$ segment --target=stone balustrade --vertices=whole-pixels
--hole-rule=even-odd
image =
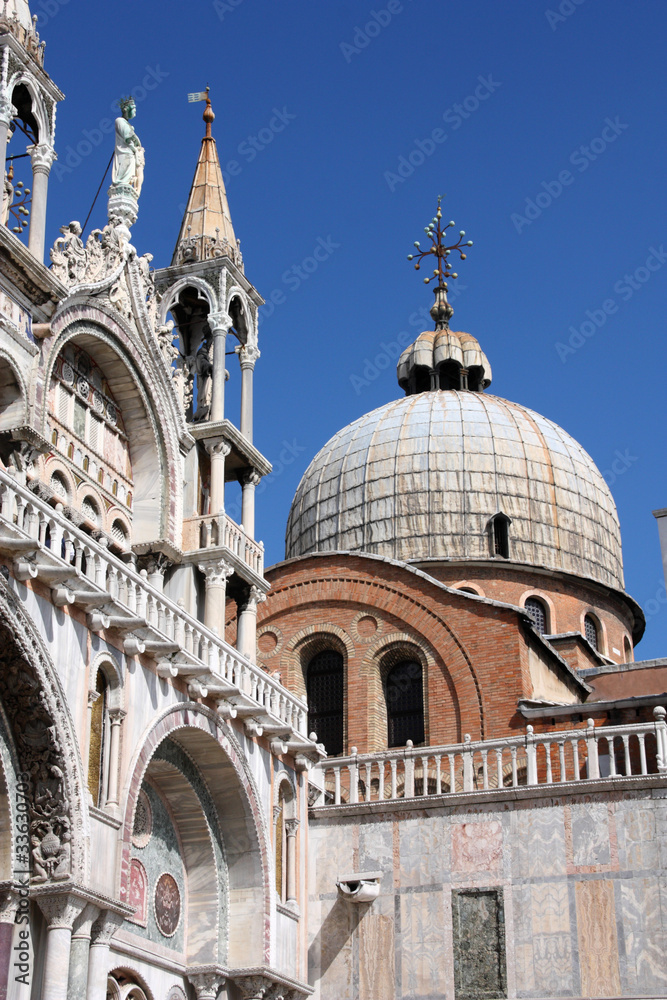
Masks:
[[[307,705],[177,604],[148,584],[146,571],[137,572],[65,518],[62,505],[50,506],[21,484],[10,474],[0,469],[0,552],[11,556],[14,576],[21,581],[36,579],[50,587],[53,603],[58,606],[74,605],[84,610],[91,631],[114,629],[122,637],[120,643],[128,655],[146,654],[155,657],[159,675],[185,678],[191,695],[214,699],[222,716],[243,719],[249,735],[273,735],[281,744],[282,752],[322,755],[307,735]]]
[[[224,547],[258,576],[263,576],[264,564],[264,546],[262,542],[257,542],[246,533],[243,527],[234,522],[226,513],[215,514],[184,520],[183,533],[183,546],[185,551],[218,547]]]
[[[590,718],[586,728],[537,735],[528,725],[526,735],[504,739],[474,742],[467,735],[464,743],[448,746],[414,747],[410,741],[405,748],[370,754],[358,754],[322,761],[318,766],[324,777],[323,792],[315,806],[352,804],[484,791],[510,791],[521,786],[551,785],[556,786],[571,782],[603,781],[656,774],[667,776],[667,729],[664,707],[654,708],[655,721],[651,723],[597,727]]]

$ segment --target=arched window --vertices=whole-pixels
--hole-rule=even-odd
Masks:
[[[387,713],[389,747],[404,746],[409,738],[416,745],[423,743],[425,738],[422,667],[419,662],[412,660],[405,660],[394,665],[388,672],[385,679],[385,694]]]
[[[587,614],[584,619],[585,637],[594,649],[598,650],[599,646],[599,635],[598,624],[594,616]]]
[[[472,594],[476,596],[479,596],[478,592],[474,588],[466,586],[456,588],[461,592]]]
[[[295,818],[295,801],[293,788],[288,780],[283,779],[279,786],[277,803],[274,814],[275,822],[275,860],[276,890],[278,899],[284,902],[296,902],[296,847],[295,840],[298,824]]]
[[[492,555],[504,558],[509,558],[509,526],[511,522],[510,518],[501,511],[491,519],[490,523],[491,543]]]
[[[624,638],[624,661],[627,663],[632,662],[633,658],[632,646],[628,637],[626,635]]]
[[[94,805],[101,808],[106,800],[106,769],[105,764],[107,753],[109,738],[108,704],[109,696],[108,684],[102,670],[98,670],[95,688],[90,695],[91,706],[88,769],[88,786]]]
[[[528,597],[525,602],[525,609],[532,619],[537,631],[541,634],[547,633],[548,629],[548,614],[546,606],[541,600],[535,597]]]
[[[311,659],[307,669],[306,682],[309,711],[309,731],[314,731],[330,756],[334,756],[343,754],[344,678],[344,667],[343,656],[335,650],[325,650],[318,653]]]

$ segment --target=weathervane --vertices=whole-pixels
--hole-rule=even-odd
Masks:
[[[472,240],[462,242],[466,232],[461,229],[457,243],[445,245],[446,230],[455,226],[455,222],[451,221],[442,227],[441,201],[443,196],[439,196],[437,213],[424,231],[431,238],[432,246],[423,251],[418,240],[414,243],[417,253],[408,255],[407,260],[416,260],[415,269],[420,270],[423,260],[431,255],[436,258],[437,265],[431,276],[424,278],[425,285],[436,279],[438,283],[434,291],[436,301],[430,312],[436,324],[436,330],[447,328],[449,320],[453,314],[453,309],[447,300],[446,294],[448,290],[446,279],[458,277],[457,273],[451,270],[453,262],[450,258],[451,253],[458,251],[461,260],[465,260],[467,255],[462,248],[474,245]]]

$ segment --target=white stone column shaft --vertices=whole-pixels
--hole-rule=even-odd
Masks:
[[[210,456],[210,514],[215,515],[224,512],[225,470],[225,460],[231,449],[231,445],[225,440],[218,439],[206,444],[206,448]]]
[[[52,147],[44,143],[27,147],[31,157],[33,174],[32,195],[28,248],[35,258],[43,264],[44,254],[48,181],[51,167],[56,155]]]
[[[85,905],[84,901],[67,893],[62,894],[38,896],[37,901],[47,921],[47,929],[42,984],[41,1000],[68,1000],[68,987],[72,930],[73,922]]]
[[[241,432],[251,444],[253,439],[253,376],[255,364],[260,355],[259,349],[250,343],[239,347],[239,356],[242,375],[240,427]]]
[[[122,709],[111,709],[109,713],[110,727],[109,758],[108,762],[107,805],[118,805],[119,769],[120,731],[122,721],[126,714]]]
[[[260,474],[253,469],[243,475],[241,479],[242,489],[242,525],[247,535],[254,540],[255,536],[255,490],[261,479]]]
[[[113,935],[122,922],[122,917],[109,911],[105,911],[93,925],[89,953],[88,976],[86,1000],[103,1000],[106,996],[106,989],[109,966],[109,956],[110,942]]]
[[[287,844],[286,873],[286,890],[287,902],[297,902],[297,891],[296,840],[299,823],[299,819],[289,819],[285,821],[285,827]]]
[[[257,609],[258,603],[266,600],[266,596],[257,586],[250,586],[249,595],[245,603],[241,606],[238,619],[237,636],[237,648],[240,653],[252,661],[256,662],[256,643]]]
[[[222,559],[214,562],[199,565],[200,571],[204,574],[206,590],[205,595],[204,624],[210,629],[216,628],[224,640],[224,635],[226,603],[226,589],[227,581],[233,572],[233,567]]]
[[[225,375],[226,367],[225,363],[226,337],[232,323],[231,319],[227,314],[220,312],[209,313],[208,321],[213,337],[213,363],[210,420],[216,422],[224,419],[224,405]]]

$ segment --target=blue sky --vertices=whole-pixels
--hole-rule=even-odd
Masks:
[[[47,43],[46,68],[68,97],[59,110],[56,143],[60,158],[50,180],[48,243],[65,221],[85,219],[111,153],[112,140],[99,129],[117,96],[132,91],[137,99],[136,129],[146,149],[147,171],[133,243],[159,266],[169,263],[198,153],[203,105],[187,104],[187,93],[210,85],[216,119],[214,126],[237,237],[241,237],[247,275],[267,300],[275,292],[260,329],[261,358],[256,369],[256,443],[276,466],[258,500],[258,535],[266,541],[268,563],[281,559],[291,497],[308,462],[334,432],[367,411],[399,396],[393,357],[400,341],[432,326],[418,315],[433,299],[405,259],[445,192],[445,213],[475,242],[460,272],[453,325],[478,337],[494,368],[493,392],[548,415],[579,440],[606,474],[617,502],[623,534],[627,589],[648,611],[648,629],[637,658],[667,654],[667,605],[653,509],[666,506],[665,409],[667,242],[665,167],[665,99],[667,7],[661,0],[469,0],[449,3],[421,0],[308,2],[301,0],[160,1],[39,0],[31,5]],[[105,199],[101,195],[90,225],[105,224]],[[322,259],[311,274],[301,268],[317,246]]]

